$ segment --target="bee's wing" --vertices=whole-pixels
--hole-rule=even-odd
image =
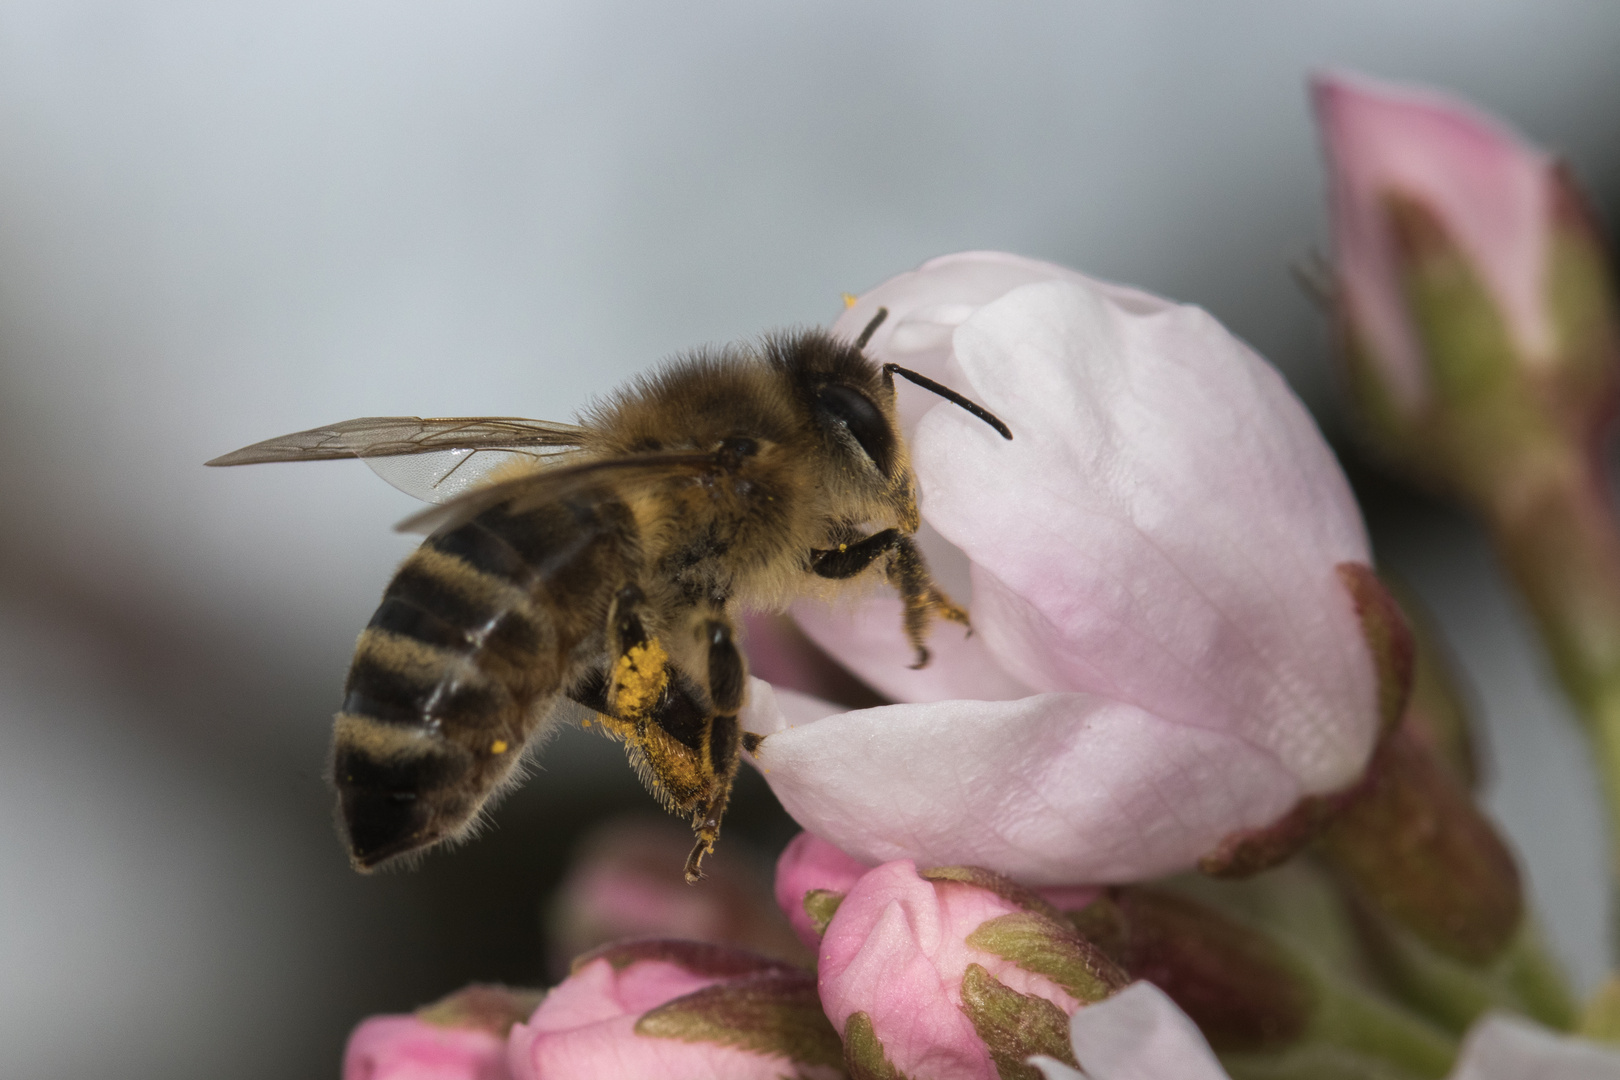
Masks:
[[[260,442],[207,462],[211,466],[359,457],[387,482],[410,495],[434,503],[446,503],[481,485],[487,476],[502,465],[519,458],[538,458],[547,453],[581,444],[584,430],[575,426],[514,417],[421,418],[415,417],[374,417],[345,421]]]
[[[513,513],[521,513],[570,496],[600,484],[609,483],[619,487],[698,475],[716,467],[720,458],[714,453],[689,452],[628,455],[548,468],[510,480],[483,486],[404,520],[395,528],[401,532],[430,533],[459,526],[486,510],[507,503]]]
[[[507,450],[578,446],[585,430],[575,426],[513,417],[420,418],[416,417],[373,417],[345,421],[263,441],[206,462],[210,466],[228,466],[258,463],[411,455],[448,450]]]

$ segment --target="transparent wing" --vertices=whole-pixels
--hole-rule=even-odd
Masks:
[[[671,453],[634,455],[552,467],[527,475],[479,487],[451,500],[407,518],[395,528],[401,532],[429,533],[456,527],[492,507],[508,503],[512,513],[522,513],[602,484],[611,483],[615,488],[701,474],[718,466],[719,456],[713,453]]]
[[[423,501],[438,504],[450,502],[474,489],[488,484],[491,477],[510,467],[527,466],[529,471],[545,464],[549,457],[562,451],[455,449],[420,454],[379,457],[367,456],[362,459],[371,470],[395,488]]]
[[[421,418],[417,417],[372,417],[346,421],[266,440],[211,460],[208,466],[229,466],[258,463],[413,455],[451,450],[520,450],[549,447],[560,448],[581,445],[585,430],[576,426],[514,417]]]
[[[214,466],[359,457],[378,475],[401,491],[430,503],[446,503],[487,482],[489,477],[509,464],[542,464],[547,455],[581,444],[585,432],[579,427],[515,417],[422,418],[414,417],[373,417],[347,421],[266,440],[209,461]]]

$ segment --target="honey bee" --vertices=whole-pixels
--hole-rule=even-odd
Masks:
[[[684,873],[694,883],[715,843],[742,752],[755,752],[761,737],[741,731],[737,717],[746,699],[747,665],[738,644],[737,610],[783,609],[797,596],[837,594],[881,573],[902,597],[904,630],[922,667],[932,618],[967,624],[967,614],[936,587],[912,537],[920,523],[914,478],[896,417],[896,373],[974,413],[1010,440],[1006,424],[956,392],[894,364],[877,365],[862,352],[887,313],[881,310],[853,344],[816,329],[768,336],[757,345],[687,355],[621,389],[573,425],[509,418],[363,418],[267,440],[215,459],[209,465],[504,451],[524,454],[469,489],[400,523],[428,536],[396,573],[358,643],[334,726],[331,765],[340,825],[354,866],[363,872],[470,832],[486,804],[520,779],[519,761],[569,698],[595,712],[604,731],[623,743],[639,777],[667,809],[689,817],[696,839]]]

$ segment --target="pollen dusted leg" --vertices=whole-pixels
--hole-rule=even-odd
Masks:
[[[736,645],[733,627],[721,614],[715,613],[702,624],[700,632],[707,647],[707,663],[710,700],[715,713],[707,726],[703,751],[711,772],[708,790],[694,811],[692,822],[697,841],[687,861],[684,875],[690,884],[702,878],[701,861],[713,850],[739,765],[742,739],[736,715],[744,701],[747,679],[746,663]]]
[[[633,768],[648,790],[671,811],[690,812],[709,790],[708,775],[702,741],[708,714],[685,675],[672,661],[662,643],[648,632],[644,621],[645,597],[638,585],[624,586],[614,598],[608,621],[609,668],[607,673],[605,698],[610,710],[602,717],[604,731],[623,743]]]
[[[623,586],[613,600],[608,619],[609,655],[613,660],[608,675],[607,697],[614,714],[604,721],[630,727],[626,734],[642,735],[647,720],[660,700],[668,684],[668,655],[661,643],[647,633],[642,616],[645,595],[636,584]]]
[[[891,528],[838,548],[811,551],[811,568],[819,576],[831,579],[847,579],[864,571],[881,556],[887,555],[886,578],[899,591],[904,607],[904,629],[917,657],[914,669],[926,666],[930,656],[924,644],[930,619],[935,615],[964,626],[970,626],[968,614],[932,583],[926,563],[911,537]]]

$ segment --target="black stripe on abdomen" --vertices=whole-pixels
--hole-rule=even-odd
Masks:
[[[496,715],[507,703],[508,695],[492,682],[484,680],[458,680],[450,671],[406,670],[369,655],[357,655],[349,671],[342,712],[397,726],[455,726],[478,725]]]
[[[514,544],[485,525],[480,517],[475,519],[448,532],[431,536],[425,541],[423,546],[456,558],[478,572],[525,589],[534,572]]]

